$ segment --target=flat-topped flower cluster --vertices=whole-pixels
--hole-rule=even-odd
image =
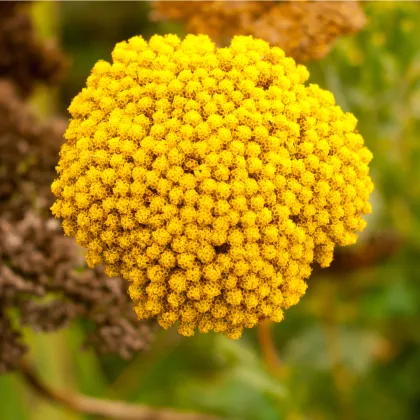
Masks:
[[[140,319],[156,317],[162,327],[167,328],[178,322],[179,332],[189,337],[196,330],[221,332],[232,338],[240,338],[244,327],[251,328],[266,318],[279,323],[283,318],[283,310],[297,303],[305,292],[313,261],[326,268],[331,262],[335,245],[352,245],[366,225],[361,215],[372,212],[368,199],[373,188],[368,166],[372,157],[356,127],[357,119],[336,105],[332,94],[314,85],[303,85],[309,76],[307,69],[264,41],[242,36],[235,37],[228,48],[217,48],[207,36],[188,35],[183,41],[174,35],[152,36],[149,42],[137,37],[117,44],[112,54],[113,64],[101,60],[95,65],[84,89],[73,101],[69,109],[72,119],[66,133],[52,190],[57,199],[52,208],[54,215],[63,219],[65,233],[76,237],[77,242],[87,249],[86,260],[91,267],[103,262],[108,276],[121,276],[131,282],[129,290]]]
[[[354,1],[273,1],[267,0],[261,1],[239,0],[231,1],[227,0],[181,1],[162,1],[156,0],[151,3],[151,16],[153,20],[164,21],[170,20],[182,23],[185,31],[194,34],[205,34],[209,36],[216,42],[224,46],[229,38],[235,35],[251,35],[256,38],[262,38],[273,46],[277,46],[283,49],[287,55],[292,57],[300,63],[312,60],[319,60],[327,55],[338,38],[354,34],[360,31],[366,25],[366,18],[360,2]]]

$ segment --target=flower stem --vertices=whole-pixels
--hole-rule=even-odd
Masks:
[[[258,325],[258,336],[261,350],[265,364],[270,373],[277,377],[281,378],[285,376],[285,372],[284,367],[278,355],[274,342],[272,334],[272,329],[273,323],[268,320]]]

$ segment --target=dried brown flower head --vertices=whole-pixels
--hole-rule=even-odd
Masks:
[[[62,78],[64,71],[67,66],[67,61],[65,57],[52,42],[46,43],[41,41],[34,30],[34,26],[28,11],[28,2],[6,2],[0,2],[0,77],[10,79],[18,86],[20,94],[25,96],[31,93],[36,83],[41,82],[49,84],[54,84]]]
[[[0,345],[0,374],[15,369],[18,362],[26,351],[26,346],[20,342],[21,335],[18,332],[14,330],[9,319],[0,306],[0,338],[1,336]]]
[[[205,33],[221,43],[234,35],[251,35],[266,40],[272,45],[276,45],[282,48],[288,56],[295,58],[299,62],[320,59],[329,52],[334,42],[338,37],[355,33],[362,29],[365,24],[366,18],[359,4],[354,1],[329,2],[313,1],[221,1],[196,2],[178,1],[173,2],[157,1],[152,3],[153,10],[152,17],[157,20],[171,19],[184,22],[187,33]]]
[[[101,269],[85,270],[82,251],[71,238],[64,237],[59,223],[48,213],[53,199],[49,187],[54,177],[54,168],[64,129],[62,120],[41,123],[21,99],[17,95],[11,82],[0,81],[0,238],[0,334],[2,338],[0,346],[0,372],[15,368],[25,351],[19,332],[13,328],[9,317],[11,309],[17,309],[20,323],[36,330],[49,331],[64,327],[74,318],[79,317],[90,320],[96,328],[88,339],[99,351],[116,353],[125,358],[146,347],[152,337],[151,323],[140,322],[133,311],[125,283],[119,278],[108,278]]]

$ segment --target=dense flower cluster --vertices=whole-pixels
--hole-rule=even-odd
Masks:
[[[95,65],[84,89],[73,101],[69,109],[72,119],[66,133],[57,169],[59,176],[51,186],[57,199],[52,209],[54,215],[63,219],[63,230],[87,250],[86,258],[90,267],[103,262],[108,276],[120,275],[131,282],[129,290],[140,319],[156,317],[162,327],[167,328],[179,322],[179,333],[190,337],[196,328],[201,332],[221,332],[232,338],[240,337],[244,327],[251,328],[266,318],[279,323],[283,318],[283,310],[297,303],[305,292],[313,261],[325,267],[331,263],[335,245],[352,245],[366,224],[360,215],[370,213],[369,195],[373,188],[368,166],[372,157],[356,127],[357,119],[336,105],[332,94],[314,85],[304,85],[309,75],[307,69],[264,41],[242,36],[234,37],[229,48],[217,48],[207,36],[189,35],[182,41],[175,35],[153,36],[148,43],[139,36],[117,44],[112,54],[113,64],[101,60]]]
[[[25,102],[18,96],[14,84],[0,79],[0,283],[0,374],[17,368],[20,361],[27,349],[19,329],[20,325],[43,331],[56,330],[68,325],[75,318],[88,319],[93,327],[87,341],[101,352],[112,352],[126,358],[148,347],[153,335],[152,323],[138,321],[127,293],[127,283],[120,278],[108,278],[100,267],[93,270],[86,269],[82,251],[72,238],[64,237],[59,222],[51,216],[49,208],[54,200],[49,187],[55,176],[56,157],[62,144],[65,125],[63,120],[40,121]]]
[[[300,62],[321,58],[328,54],[334,42],[338,37],[356,33],[364,27],[366,19],[362,9],[358,2],[354,1],[240,1],[230,1],[219,0],[194,2],[184,1],[152,1],[152,17],[156,20],[172,19],[183,22],[188,33],[207,34],[222,44],[233,35],[251,35],[265,40],[271,44],[281,47],[287,54]]]
[[[7,315],[0,306],[0,335],[1,339],[0,344],[0,374],[13,370],[28,348],[21,342],[21,336],[13,327],[11,322]]]
[[[17,2],[4,1],[0,3],[0,77],[12,80],[22,96],[30,95],[38,81],[52,85],[62,78],[68,63],[66,58],[53,42],[46,43],[41,41],[35,31],[29,10],[30,2],[22,1]]]

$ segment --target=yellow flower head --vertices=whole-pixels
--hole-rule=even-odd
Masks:
[[[313,261],[326,268],[331,262],[335,245],[352,245],[365,225],[361,215],[370,213],[369,196],[373,188],[368,166],[372,156],[356,129],[357,119],[336,105],[332,94],[314,85],[304,85],[309,75],[307,69],[264,41],[244,36],[234,37],[228,48],[217,48],[207,36],[188,36],[182,41],[175,35],[153,36],[148,43],[139,36],[117,44],[112,54],[112,64],[101,60],[95,65],[85,87],[69,106],[72,119],[66,133],[52,190],[57,199],[51,211],[62,219],[65,233],[76,237],[77,242],[87,249],[86,259],[90,267],[103,262],[108,276],[120,275],[131,282],[129,289],[139,319],[156,317],[162,327],[167,328],[178,322],[180,334],[191,336],[195,330],[221,332],[232,338],[240,338],[244,327],[250,328],[266,319],[281,322],[284,310],[297,303],[305,292]]]

